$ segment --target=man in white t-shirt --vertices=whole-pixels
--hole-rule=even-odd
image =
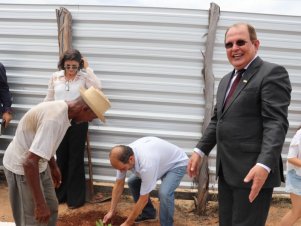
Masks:
[[[159,192],[160,206],[160,224],[164,226],[173,226],[174,202],[174,193],[185,173],[188,160],[186,153],[180,148],[175,145],[156,137],[143,137],[126,146],[120,145],[113,147],[110,153],[110,161],[112,166],[117,169],[117,175],[116,182],[113,189],[112,196],[111,206],[109,211],[106,215],[103,220],[105,224],[110,222],[116,211],[117,204],[120,198],[124,188],[125,181],[127,170],[134,172],[128,180],[128,185],[132,193],[134,200],[136,203],[132,211],[123,225],[131,225],[136,222],[156,220],[156,211],[149,197],[149,193],[155,188],[158,178],[162,181]]]
[[[16,130],[15,136],[5,152],[3,160],[4,171],[7,179],[10,200],[14,218],[16,225],[40,225],[56,226],[58,212],[58,203],[55,192],[55,187],[59,187],[61,182],[61,174],[54,158],[55,152],[70,124],[71,119],[78,123],[91,121],[97,117],[104,121],[103,113],[110,107],[109,102],[101,92],[93,87],[86,90],[82,88],[80,97],[72,101],[60,101],[44,102],[37,105],[30,109],[21,119]]]

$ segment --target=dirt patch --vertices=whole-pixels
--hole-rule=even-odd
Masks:
[[[79,215],[78,211],[74,213],[68,214],[64,214],[60,215],[57,224],[57,226],[79,226],[77,225],[86,226],[95,225],[97,220],[102,219],[106,213],[105,213],[101,211],[93,210],[89,210],[91,211],[80,213]],[[111,223],[112,225],[113,226],[118,226],[122,224],[126,219],[118,216],[116,216]]]
[[[102,219],[110,207],[110,201],[102,203],[86,203],[83,207],[76,209],[70,209],[64,204],[59,205],[59,217],[57,226],[96,226],[96,220]],[[175,205],[174,226],[218,226],[218,205],[216,201],[209,201],[206,209],[206,213],[202,216],[198,216],[195,211],[195,208],[193,200],[189,200],[175,199]],[[280,220],[291,207],[288,196],[274,196],[272,204],[269,214],[266,226],[274,226],[278,225]],[[13,222],[13,219],[8,198],[8,190],[4,179],[0,177],[0,201],[1,205],[0,212],[0,222]],[[113,225],[119,225],[124,221],[131,211],[133,206],[133,202],[131,196],[124,196],[118,205],[118,209],[116,217],[114,218]],[[147,223],[140,223],[139,226],[159,226],[160,224],[158,220],[157,222]],[[151,198],[157,210],[159,210],[159,200],[156,198]],[[300,220],[293,226],[301,226],[301,220]]]
[[[65,205],[60,205],[59,210],[60,213],[57,226],[71,226],[75,225],[86,226],[95,226],[96,220],[104,218],[103,217],[109,209],[110,205],[110,201],[105,203],[101,203],[95,204],[86,203],[83,207],[77,209],[71,210]],[[175,226],[214,225],[218,225],[218,217],[217,210],[218,212],[217,202],[208,202],[208,210],[204,216],[199,216],[195,214],[194,204],[192,200],[176,200],[175,203],[175,217],[174,215]],[[113,220],[113,225],[119,225],[124,222],[126,218],[129,214],[134,204],[130,196],[124,196],[121,201],[118,205],[118,211],[116,216]],[[141,223],[138,225],[143,226],[158,226],[160,225],[159,221]],[[153,203],[157,210],[159,209],[159,202],[157,198],[152,198]]]

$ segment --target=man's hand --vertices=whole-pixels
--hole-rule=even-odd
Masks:
[[[46,203],[43,204],[38,206],[36,206],[35,211],[35,219],[40,223],[47,224],[49,220],[50,216],[50,211]]]
[[[50,168],[51,170],[52,179],[54,184],[55,189],[56,188],[60,187],[61,183],[61,173],[58,167],[54,167],[56,168],[51,169],[53,168]]]
[[[9,124],[12,119],[12,114],[8,112],[4,112],[2,116],[2,119],[5,124],[5,126],[3,127],[7,128]]]
[[[103,221],[103,223],[106,225],[110,223],[112,218],[113,218],[114,214],[112,211],[110,211],[104,216]]]
[[[60,187],[61,183],[61,173],[59,168],[54,157],[52,157],[49,162],[49,165],[50,169],[53,182],[55,188],[56,188]]]
[[[84,57],[82,58],[83,62],[83,67],[85,70],[88,66],[89,68],[89,64],[88,61],[86,57]]]
[[[120,225],[122,226],[130,226],[134,224],[129,224],[126,222],[125,222]]]
[[[249,201],[252,203],[258,195],[269,174],[267,170],[262,167],[258,165],[255,165],[249,172],[245,178],[244,177],[244,182],[247,183],[253,180],[253,185],[252,183],[251,191],[249,195]]]
[[[193,153],[189,160],[187,167],[187,172],[190,177],[194,177],[198,175],[199,172],[198,171],[202,157],[201,159],[200,155],[195,152],[193,152]]]

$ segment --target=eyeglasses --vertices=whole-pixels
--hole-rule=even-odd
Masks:
[[[64,68],[68,70],[72,69],[73,70],[77,70],[79,67],[76,65],[65,65]]]
[[[232,48],[234,45],[235,44],[240,47],[245,45],[247,42],[248,41],[242,40],[237,40],[237,41],[233,43],[234,42],[229,42],[225,43],[225,48],[228,49]]]

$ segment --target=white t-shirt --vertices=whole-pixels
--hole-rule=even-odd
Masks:
[[[15,174],[24,175],[23,163],[29,151],[41,157],[39,164],[39,171],[40,173],[46,170],[48,162],[55,153],[68,128],[71,124],[68,118],[68,104],[64,101],[53,101],[49,102],[44,102],[37,105],[30,109],[22,118],[19,123],[14,137],[4,154],[3,163],[4,167]]]
[[[142,182],[141,184],[140,195],[144,195],[149,193],[155,188],[157,180],[159,179],[169,171],[175,168],[182,166],[187,166],[188,162],[188,158],[185,151],[175,145],[156,137],[144,137],[139,139],[128,145],[132,148],[135,158],[135,165],[132,171],[134,173],[141,178]],[[126,176],[126,172],[122,172],[117,169],[117,179],[124,179]]]
[[[295,158],[296,157],[299,159],[301,159],[301,129],[299,129],[294,136],[290,144],[288,153],[287,158],[287,159],[291,158]],[[294,169],[296,170],[296,174],[300,176],[301,176],[301,168],[296,166],[295,166],[287,161],[287,171]]]

